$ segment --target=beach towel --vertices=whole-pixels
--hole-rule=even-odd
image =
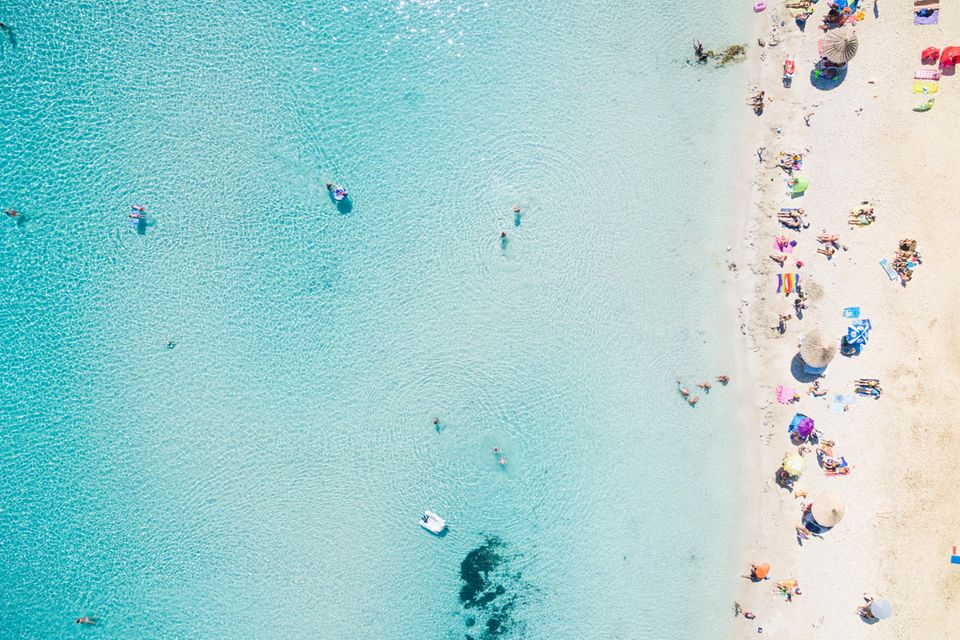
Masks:
[[[936,25],[939,21],[939,9],[934,9],[927,15],[922,15],[919,13],[915,13],[914,21],[915,25]]]
[[[776,236],[774,243],[776,249],[783,253],[791,253],[793,252],[796,241],[792,241],[788,240],[785,236]]]
[[[954,545],[952,549],[951,562],[953,564],[960,564],[960,555],[958,555],[958,547]]]
[[[777,400],[779,404],[789,404],[793,402],[795,398],[795,389],[778,385],[776,392]]]
[[[937,92],[939,86],[937,82],[931,81],[916,81],[913,85],[913,93],[933,94]]]
[[[792,294],[799,285],[800,274],[787,273],[785,274],[778,274],[778,282],[777,293],[783,293],[788,296]]]
[[[932,80],[936,81],[940,80],[942,74],[939,69],[922,69],[915,71],[914,78],[920,80]]]
[[[899,274],[897,272],[890,264],[888,259],[884,258],[879,261],[879,263],[885,271],[891,281],[899,279]]]
[[[860,307],[848,307],[843,310],[842,315],[845,318],[859,318],[860,312]]]

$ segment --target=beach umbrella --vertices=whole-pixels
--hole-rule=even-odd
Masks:
[[[823,527],[830,528],[836,525],[843,518],[845,511],[844,503],[840,497],[833,493],[825,493],[816,499],[813,503],[811,509],[811,514],[815,521]]]
[[[801,343],[800,350],[801,358],[810,366],[816,368],[824,368],[830,363],[837,353],[837,346],[836,341],[828,338],[818,329],[807,334]]]
[[[890,617],[893,612],[892,604],[888,601],[883,599],[875,599],[870,605],[870,612],[875,618],[882,619]]]
[[[763,580],[769,573],[770,569],[770,565],[766,563],[762,564],[756,565],[753,571],[753,576],[755,580]]]
[[[789,453],[784,456],[782,463],[782,468],[791,476],[798,476],[806,469],[806,461],[803,456],[802,456],[797,453]]]
[[[855,55],[858,49],[858,40],[855,30],[839,28],[829,31],[823,39],[823,47],[822,51],[823,57],[836,64],[845,64],[851,60]]]
[[[861,319],[853,322],[848,329],[847,339],[847,343],[854,345],[867,343],[870,331],[873,327],[869,319]]]
[[[800,438],[805,439],[809,438],[814,430],[814,421],[809,418],[803,418],[798,425],[797,430],[797,434]]]

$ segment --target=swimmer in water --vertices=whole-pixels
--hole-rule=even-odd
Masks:
[[[499,460],[499,464],[502,466],[505,466],[506,462],[505,457],[501,456]]]
[[[93,619],[85,616],[77,619],[74,623],[79,624],[94,625],[97,623]]]
[[[4,214],[12,218],[16,218],[19,214],[16,210],[10,209],[6,209],[8,210],[4,210]]]

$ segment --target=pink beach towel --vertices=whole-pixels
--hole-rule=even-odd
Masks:
[[[784,236],[777,236],[775,239],[775,246],[780,252],[785,253],[792,253],[794,249],[794,245]]]
[[[932,80],[937,81],[941,79],[941,71],[938,69],[920,69],[915,72],[915,79],[922,80]]]
[[[779,384],[776,391],[778,404],[789,404],[793,402],[795,398],[795,390],[792,388],[785,387]]]

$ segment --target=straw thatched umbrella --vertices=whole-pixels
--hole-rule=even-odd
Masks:
[[[845,511],[845,507],[841,498],[837,495],[833,493],[825,493],[817,498],[813,503],[811,509],[811,515],[817,523],[823,527],[830,528],[836,525],[843,518]]]
[[[823,39],[823,47],[822,51],[823,57],[836,64],[846,64],[854,57],[858,49],[858,39],[855,31],[851,29],[840,28],[829,31]]]
[[[800,350],[801,358],[810,366],[819,369],[825,368],[832,360],[835,356],[838,350],[836,340],[830,339],[818,329],[807,334],[801,343]]]

